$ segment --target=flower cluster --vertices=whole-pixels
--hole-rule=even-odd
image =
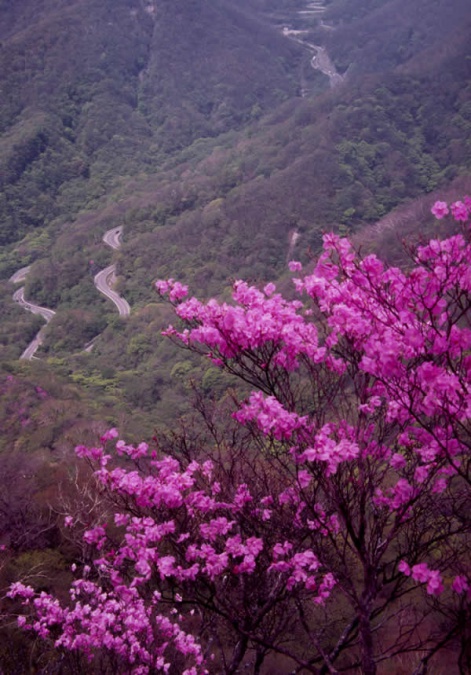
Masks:
[[[274,285],[270,284],[262,292],[242,281],[237,281],[234,285],[233,299],[236,304],[220,303],[211,299],[206,305],[193,298],[177,305],[176,314],[183,320],[198,323],[197,328],[180,333],[171,327],[165,333],[169,335],[173,335],[186,344],[204,344],[212,351],[217,351],[220,356],[229,358],[234,356],[242,349],[276,349],[273,364],[291,371],[297,367],[300,356],[304,355],[314,362],[319,362],[324,358],[325,350],[318,345],[318,336],[316,328],[311,322],[307,322],[299,312],[304,305],[299,301],[287,301],[279,294],[274,293]],[[161,293],[166,292],[165,282],[159,281],[156,286]],[[259,364],[261,368],[268,367],[268,362]],[[167,293],[171,300],[172,290]]]
[[[411,576],[416,581],[422,584],[423,583],[427,584],[427,593],[431,595],[440,595],[443,591],[444,588],[441,575],[437,570],[431,570],[426,563],[421,563],[414,565],[411,569],[405,560],[399,563],[399,570],[407,576]]]
[[[432,214],[438,219],[442,219],[451,212],[454,219],[459,222],[465,222],[470,218],[471,212],[471,198],[467,196],[463,201],[456,201],[449,206],[445,201],[436,201],[431,210]]]
[[[136,588],[125,584],[123,580],[116,581],[112,591],[105,591],[99,585],[81,578],[74,583],[70,593],[72,602],[72,608],[62,608],[57,599],[44,592],[35,597],[33,589],[17,583],[12,586],[8,596],[22,598],[26,604],[32,603],[34,610],[34,620],[29,625],[25,617],[20,617],[18,625],[35,632],[42,638],[50,637],[53,629],[60,629],[60,637],[56,639],[55,645],[69,650],[82,652],[91,659],[96,651],[103,648],[115,654],[129,665],[129,672],[139,675],[152,671],[168,672],[170,665],[164,656],[170,644],[196,665],[183,671],[187,675],[207,672],[203,665],[201,649],[193,637],[182,630],[178,623],[156,612],[159,598],[155,594],[150,604],[145,602]]]
[[[261,291],[241,281],[235,282],[232,303],[187,299],[187,288],[172,279],[155,284],[160,294],[168,296],[185,328],[181,332],[171,326],[165,333],[258,386],[239,407],[233,418],[250,429],[268,460],[264,471],[252,464],[252,477],[261,476],[258,486],[241,481],[221,486],[214,463],[193,461],[182,464],[173,457],[158,457],[144,442],[136,446],[121,441],[115,428],[104,434],[98,447],[79,446],[75,452],[95,466],[98,485],[122,507],[111,525],[100,521],[84,533],[84,541],[96,554],[95,564],[73,583],[70,606],[64,607],[53,597],[17,583],[10,589],[10,597],[20,597],[32,618],[20,617],[20,624],[44,637],[55,636],[56,645],[85,653],[89,657],[102,648],[121,658],[131,673],[168,672],[171,652],[186,662],[188,675],[207,672],[202,648],[187,620],[202,588],[205,608],[212,597],[223,603],[230,591],[243,594],[247,585],[265,590],[270,602],[236,602],[248,612],[273,607],[288,594],[322,605],[342,585],[335,573],[334,552],[358,553],[370,580],[374,563],[384,571],[384,553],[388,546],[398,556],[394,535],[413,518],[416,505],[419,519],[434,500],[451,491],[454,480],[469,488],[469,431],[471,420],[471,330],[468,326],[471,309],[471,247],[465,234],[457,234],[443,241],[433,240],[418,249],[411,269],[386,268],[376,256],[359,257],[348,240],[331,234],[325,236],[323,251],[314,267],[302,277],[302,265],[292,260],[290,270],[300,275],[293,282],[300,299],[286,301],[270,283]],[[442,595],[446,580],[442,569],[430,569],[425,561],[412,565],[396,557],[394,565],[404,583],[424,584],[428,595]],[[467,223],[471,214],[471,199],[451,203],[436,202],[431,211],[440,219],[450,214],[456,222]],[[467,573],[456,575],[450,587],[460,597],[471,592]],[[349,577],[339,564],[348,597],[355,597]],[[333,395],[328,407],[321,402],[320,394]],[[368,593],[358,594],[365,598],[379,587],[374,580]],[[422,553],[403,555],[410,560],[423,559]],[[74,519],[69,515],[64,524],[73,531]],[[402,539],[411,542],[419,528]]]
[[[216,583],[224,576],[266,574],[268,584],[270,570],[277,570],[283,577],[282,589],[302,585],[316,603],[324,603],[335,584],[333,575],[324,571],[311,550],[295,551],[296,542],[287,544],[292,555],[278,570],[276,561],[279,544],[268,547],[261,537],[243,535],[243,524],[249,517],[263,524],[267,518],[257,509],[247,484],[237,484],[223,502],[219,500],[221,487],[213,478],[212,462],[191,462],[184,468],[172,457],[156,458],[145,443],[135,447],[118,439],[113,429],[102,436],[104,444],[114,442],[117,457],[124,455],[136,461],[146,456],[151,470],[145,475],[140,471],[108,466],[112,455],[105,453],[105,447],[77,447],[77,456],[90,460],[97,468],[95,475],[99,483],[117,497],[124,498],[134,513],[143,509],[148,515],[115,514],[114,525],[123,530],[119,547],[109,541],[105,524],[97,525],[83,533],[83,540],[98,553],[92,569],[83,570],[83,577],[74,582],[70,593],[71,607],[62,607],[55,598],[43,592],[37,596],[31,588],[18,583],[12,586],[9,596],[22,598],[25,605],[31,608],[34,616],[29,623],[24,616],[19,618],[20,625],[36,632],[42,637],[50,637],[52,628],[60,633],[55,646],[82,652],[91,658],[100,647],[119,656],[134,673],[165,672],[169,667],[166,654],[173,649],[192,664],[186,673],[206,673],[200,643],[182,628],[185,618],[184,613],[171,611],[168,617],[161,591],[154,593],[151,604],[146,601],[148,583],[181,588],[180,602],[189,584],[195,586],[200,578]],[[293,477],[292,499],[279,502],[280,506],[300,503],[300,486]],[[106,587],[90,578],[95,574],[106,580]],[[74,527],[73,519],[67,516],[66,527]],[[273,503],[272,495],[267,495],[261,502]],[[328,522],[323,519],[323,531],[327,534]],[[131,583],[128,579],[130,567],[133,571]]]

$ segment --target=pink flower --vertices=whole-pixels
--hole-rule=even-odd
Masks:
[[[183,285],[179,282],[175,282],[169,294],[169,298],[172,302],[176,302],[182,300],[188,293],[188,287]]]
[[[118,437],[118,432],[116,428],[111,428],[104,433],[100,440],[104,443],[104,442],[114,439]]]
[[[172,279],[166,280],[159,280],[154,284],[159,294],[162,295],[169,294],[169,298],[172,303],[175,303],[181,300],[186,296],[188,292],[188,288],[179,282]]]
[[[411,569],[409,565],[406,561],[402,560],[401,559],[398,566],[398,570],[407,576],[411,576]]]
[[[283,544],[279,543],[275,544],[273,548],[273,556],[275,560],[276,560],[286,555],[291,551],[293,547],[291,543],[290,543],[286,541]]]
[[[247,552],[255,557],[263,550],[264,546],[263,542],[260,538],[254,537],[249,537],[246,542],[245,545]]]
[[[447,487],[448,483],[448,482],[446,478],[438,478],[435,482],[432,489],[432,493],[437,494],[444,492]]]
[[[403,479],[399,479],[395,486],[391,490],[393,497],[390,502],[392,509],[398,509],[402,506],[406,504],[414,497],[415,492],[413,487],[409,484],[407,480]]]
[[[125,514],[116,513],[114,517],[115,523],[118,526],[126,526],[128,523],[130,518],[129,515]]]
[[[437,201],[435,203],[431,209],[432,214],[438,219],[441,219],[448,215],[449,211],[447,203],[443,201]]]
[[[413,579],[421,583],[427,582],[429,578],[429,574],[430,572],[426,563],[420,563],[413,566],[411,573]]]
[[[234,572],[238,574],[245,573],[250,574],[254,571],[256,566],[254,556],[249,554],[245,556],[242,562],[234,567]]]
[[[459,222],[466,222],[469,215],[468,210],[465,204],[461,201],[456,201],[451,206],[451,211],[454,219]]]
[[[236,494],[234,497],[233,503],[236,509],[242,509],[246,503],[249,503],[254,500],[250,493],[248,486],[245,484],[240,484],[237,489]]]
[[[218,536],[227,534],[230,529],[235,525],[235,521],[229,521],[224,517],[220,517],[210,521],[209,523],[202,523],[200,526],[200,531],[203,538],[208,540],[212,542],[215,541]]]
[[[168,555],[170,556],[164,556],[158,560],[158,563],[157,563],[160,575],[162,579],[167,576],[170,576],[174,574],[175,569],[174,565],[175,561],[175,557]]]
[[[10,591],[7,593],[7,597],[14,598],[18,596],[28,599],[34,597],[34,591],[32,587],[26,586],[20,582],[14,582],[10,587]]]
[[[443,592],[444,588],[440,573],[435,570],[430,571],[429,577],[427,585],[427,593],[430,595],[439,595]]]
[[[454,578],[452,585],[452,589],[459,594],[466,592],[470,587],[468,581],[464,575],[459,575]]]
[[[305,488],[308,487],[312,479],[312,476],[305,470],[300,470],[297,477],[298,479],[299,484],[301,488]]]
[[[395,469],[399,469],[403,468],[406,464],[406,461],[403,455],[399,453],[396,453],[391,457],[390,462],[390,466]]]
[[[416,468],[414,474],[414,479],[419,483],[423,483],[427,478],[431,468],[431,465],[421,465]]]
[[[169,282],[165,280],[157,280],[155,284],[156,290],[162,295],[168,292],[169,286]]]
[[[89,530],[84,533],[83,538],[85,542],[91,545],[95,545],[98,550],[99,550],[103,547],[106,540],[106,533],[104,527],[100,526],[96,526],[96,527]]]
[[[151,578],[150,577],[151,572],[151,568],[148,562],[143,558],[142,558],[136,563],[135,568],[136,572],[141,575],[147,579]]]
[[[444,588],[440,572],[436,570],[429,570],[427,563],[420,563],[413,566],[411,572],[412,578],[420,583],[426,583],[427,585],[426,589],[428,594],[433,595],[438,595],[443,592]]]
[[[305,423],[305,417],[299,417],[296,413],[288,412],[283,406],[275,397],[271,396],[264,397],[261,392],[252,392],[247,403],[243,404],[240,410],[234,414],[235,419],[244,424],[250,421],[256,421],[260,430],[267,435],[271,434],[278,440],[288,439],[293,433]]]
[[[289,270],[292,272],[301,271],[302,269],[302,265],[300,262],[296,261],[290,261],[288,264]]]

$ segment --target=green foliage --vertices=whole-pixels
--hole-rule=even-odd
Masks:
[[[0,245],[17,241],[32,229],[47,226],[57,218],[69,217],[104,194],[115,182],[117,176],[128,175],[159,165],[163,153],[186,146],[200,136],[215,135],[245,123],[296,92],[295,76],[300,50],[224,0],[211,3],[163,3],[155,19],[141,2],[77,0],[66,5],[46,0],[39,10],[31,0],[25,0],[20,6],[4,2],[0,8],[3,28],[0,55],[0,84],[3,95],[0,111],[0,168],[2,195],[0,202]],[[280,59],[272,59],[272,50],[278,51]]]
[[[201,390],[206,398],[221,401],[227,390],[234,386],[234,379],[221,371],[220,369],[214,367],[210,367],[205,370],[201,383]]]
[[[26,283],[26,297],[58,311],[45,332],[45,346],[30,364],[17,360],[44,322],[13,303],[14,285],[0,281],[0,456],[16,449],[22,457],[38,455],[48,471],[39,495],[45,504],[54,498],[53,465],[65,457],[69,467],[75,444],[94,443],[105,427],[117,425],[131,441],[152,435],[156,426],[174,428],[176,418],[187,413],[193,382],[206,398],[220,400],[231,394],[232,378],[186,354],[161,337],[161,330],[172,320],[167,307],[156,298],[153,281],[171,276],[189,284],[194,295],[226,297],[234,277],[259,282],[278,278],[285,287],[287,254],[308,264],[326,229],[335,228],[346,234],[431,190],[444,190],[450,181],[469,171],[471,116],[467,30],[468,0],[331,0],[324,18],[335,30],[312,29],[312,41],[322,40],[347,81],[339,89],[327,91],[327,77],[307,66],[302,49],[279,35],[279,18],[304,7],[301,0],[210,0],[162,0],[154,16],[135,0],[5,1],[0,3],[0,245],[0,278],[6,280],[21,266],[33,264]],[[124,322],[92,285],[95,272],[116,261],[120,291],[132,304],[132,316]],[[13,576],[40,562],[59,577],[64,573],[62,553],[45,548],[30,551],[9,568]],[[367,251],[380,246],[382,255],[400,265],[402,252],[397,231],[374,232],[374,241],[361,240]],[[104,231],[124,224],[124,242],[119,254],[102,245]],[[419,210],[400,235],[429,222]],[[8,634],[20,661],[30,649]],[[0,662],[7,673],[13,660],[3,650]],[[312,98],[298,97],[302,81]],[[292,250],[289,243],[295,230],[300,237]],[[86,354],[83,347],[95,337],[93,350]]]
[[[294,77],[301,50],[255,19],[249,12],[249,2],[243,11],[231,2],[220,0],[211,3],[192,0],[163,0],[157,13],[147,75],[143,83],[141,106],[154,126],[159,128],[158,140],[168,152],[187,145],[197,137],[217,135],[257,117],[264,111],[295,93],[297,88]]]
[[[325,18],[333,22],[344,9],[342,26],[314,32],[344,70],[353,63],[343,86],[325,92],[325,76],[309,68],[303,75],[318,95],[306,100],[297,96],[304,62],[297,47],[269,24],[299,7],[288,1],[247,0],[235,6],[225,0],[202,3],[164,0],[155,16],[128,1],[75,0],[67,5],[46,0],[38,7],[24,0],[22,12],[15,3],[0,6],[2,85],[11,94],[0,107],[3,133],[0,138],[3,191],[0,197],[1,277],[8,278],[18,267],[33,263],[26,284],[26,297],[57,310],[39,357],[88,396],[93,397],[107,420],[152,430],[154,424],[170,424],[187,406],[189,383],[200,382],[207,396],[222,398],[230,385],[190,359],[181,366],[182,356],[159,335],[170,318],[165,306],[156,299],[154,279],[173,276],[188,284],[197,296],[226,295],[234,277],[260,282],[278,277],[284,282],[288,254],[305,262],[318,250],[323,230],[334,227],[345,233],[382,217],[399,204],[442,186],[469,169],[469,64],[462,25],[461,0],[452,0],[453,16],[442,21],[445,4],[418,2],[423,20],[418,28],[417,11],[402,0],[331,2]],[[0,355],[4,362],[18,358],[42,322],[12,303],[13,285],[0,285]],[[132,305],[132,316],[124,322],[93,286],[94,273],[113,262],[117,263],[118,287]],[[123,224],[123,247],[114,253],[101,242],[104,231]],[[47,424],[44,431],[36,427],[32,437],[42,447],[54,446],[61,429]],[[399,8],[393,30],[388,17]],[[12,424],[18,437],[30,432]],[[359,76],[370,69],[381,71],[379,75]],[[92,352],[82,350],[96,336]],[[413,27],[420,37],[405,37]],[[295,231],[300,238],[289,248]],[[456,39],[443,42],[455,30]],[[36,20],[28,20],[28,6]]]
[[[18,578],[24,578],[27,576],[32,579],[32,582],[44,588],[45,571],[47,570],[47,575],[56,575],[60,574],[67,579],[70,578],[69,566],[68,563],[57,549],[45,549],[26,552],[17,557],[12,565],[12,573]]]
[[[48,457],[51,452],[57,452],[59,457],[65,450],[69,455],[83,433],[91,438],[97,435],[100,425],[92,405],[86,401],[86,395],[81,394],[77,388],[70,385],[65,379],[54,374],[37,361],[30,364],[22,362],[15,364],[15,369],[1,368],[0,373],[0,426],[2,430],[0,441],[0,453],[10,452],[14,449],[20,452],[41,455],[44,451]]]
[[[44,324],[43,320],[40,316],[31,314],[23,309],[13,302],[12,297],[15,287],[7,282],[0,282],[0,312],[2,319],[0,323],[0,362],[6,362],[10,360],[18,359],[24,350]]]
[[[45,331],[44,341],[47,352],[57,355],[63,352],[69,353],[82,350],[106,327],[106,321],[103,315],[96,312],[92,312],[81,309],[75,309],[71,310],[63,310],[56,315]]]
[[[325,37],[329,51],[340,71],[359,74],[388,71],[409,62],[426,72],[433,63],[443,59],[451,45],[455,46],[457,42],[466,43],[469,33],[469,5],[467,0],[436,0],[432,3],[428,0],[341,0],[333,0],[324,16],[325,20],[338,24],[336,30],[328,33]]]

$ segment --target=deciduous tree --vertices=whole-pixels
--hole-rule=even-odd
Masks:
[[[258,674],[270,652],[288,659],[278,672],[332,673],[357,669],[368,675],[376,673],[379,664],[410,653],[412,673],[426,673],[430,660],[450,646],[462,673],[470,666],[465,627],[470,615],[471,579],[467,551],[469,544],[471,373],[471,247],[467,230],[471,199],[452,204],[438,203],[432,209],[437,218],[451,216],[463,225],[463,233],[418,248],[409,271],[386,267],[376,256],[359,257],[347,239],[325,235],[323,252],[313,269],[303,275],[300,263],[291,263],[298,300],[286,300],[271,283],[261,290],[236,281],[232,303],[186,299],[188,289],[173,280],[157,282],[159,293],[168,296],[185,328],[168,328],[166,334],[251,386],[252,391],[232,415],[239,428],[224,427],[203,409],[209,434],[202,448],[188,442],[188,433],[179,436],[170,453],[116,442],[117,462],[107,451],[117,432],[109,431],[98,448],[79,447],[76,452],[96,466],[97,485],[115,505],[114,523],[102,523],[85,533],[85,541],[98,551],[93,568],[78,569],[68,608],[52,597],[17,583],[10,592],[30,605],[33,618],[20,617],[20,623],[56,642],[57,647],[93,654],[104,649],[120,657],[123,672],[237,672],[242,663],[250,663]]]

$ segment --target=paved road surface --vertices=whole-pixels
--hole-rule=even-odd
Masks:
[[[25,288],[20,286],[13,295],[14,301],[31,313],[40,315],[45,319],[46,323],[49,323],[56,313],[51,309],[39,306],[25,300],[24,294]],[[43,327],[24,351],[20,357],[20,359],[31,360],[42,343],[44,338],[44,327]],[[29,271],[30,267],[26,267],[17,271],[9,280],[13,283],[19,283],[24,281]]]
[[[20,357],[20,359],[31,360],[35,357],[36,352],[42,344],[44,339],[44,328],[41,328],[33,340],[24,351]]]
[[[36,305],[35,304],[25,300],[24,294],[25,288],[21,287],[16,290],[13,296],[14,301],[21,305],[25,309],[29,311],[34,314],[40,314],[48,323],[52,319],[56,312],[54,310]]]
[[[129,316],[130,312],[130,307],[127,301],[114,291],[113,287],[116,282],[116,265],[113,264],[97,273],[94,278],[94,282],[97,290],[111,300],[117,308],[120,316],[125,317]],[[121,247],[122,226],[110,229],[103,236],[104,243],[116,250]]]
[[[302,37],[310,31],[304,30],[295,30],[285,25],[282,29],[283,35],[301,45],[313,53],[311,60],[311,67],[324,73],[329,79],[330,87],[333,88],[344,82],[345,76],[338,73],[325,48],[305,41]],[[297,12],[298,17],[304,18],[308,19],[313,16],[319,17],[324,13],[325,9],[323,0],[315,0],[306,3],[306,8]],[[333,30],[333,26],[327,26],[321,21],[322,27]],[[301,95],[304,96],[308,94],[307,89],[302,89]]]
[[[95,274],[94,281],[97,290],[111,300],[116,306],[120,316],[125,317],[129,316],[130,312],[130,307],[126,300],[113,290],[113,287],[116,282],[115,272],[116,268],[114,264]],[[19,287],[13,295],[13,300],[29,312],[41,315],[48,324],[54,316],[56,312],[51,309],[39,306],[26,300],[24,296],[25,287]],[[122,227],[118,227],[107,231],[103,236],[103,240],[107,245],[116,250],[121,246]],[[21,359],[31,360],[42,343],[44,338],[44,326],[21,355]],[[29,266],[22,268],[13,274],[9,281],[16,284],[24,282],[30,270]],[[93,340],[84,350],[89,352],[93,347]]]
[[[30,270],[30,266],[27,266],[20,269],[11,276],[10,281],[11,282],[16,284],[25,281],[26,278]]]
[[[122,227],[121,225],[120,227],[109,230],[103,235],[103,240],[107,245],[116,250],[120,248],[121,245]]]
[[[311,58],[311,65],[314,69],[318,69],[323,73],[328,76],[331,88],[343,83],[344,77],[338,73],[334,65],[324,47],[312,45],[308,45],[317,50],[316,54]]]
[[[94,282],[97,289],[100,292],[112,301],[116,306],[120,316],[125,317],[129,316],[130,312],[130,307],[127,301],[112,289],[112,287],[116,281],[115,272],[116,266],[113,264],[97,273],[94,278]]]

